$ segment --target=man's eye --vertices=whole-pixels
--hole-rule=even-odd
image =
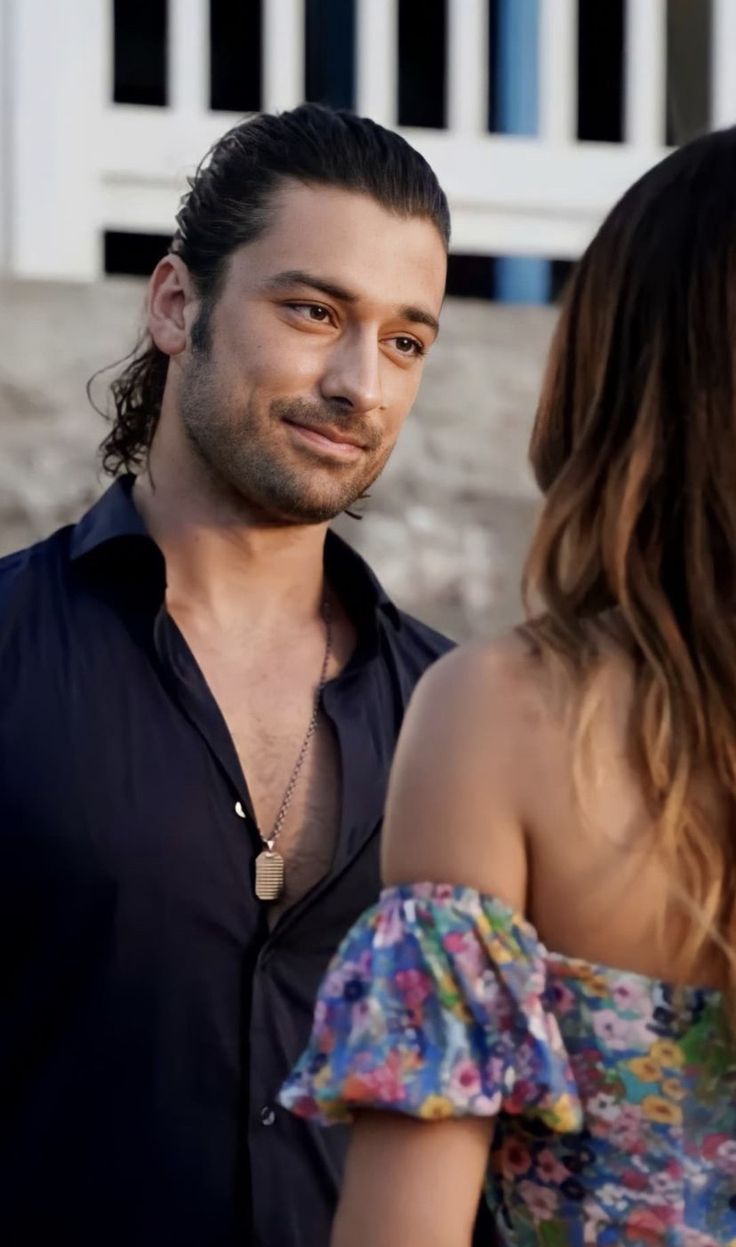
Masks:
[[[423,345],[415,339],[401,335],[394,338],[393,340],[399,353],[406,355],[420,357],[425,354],[425,349]]]
[[[328,309],[322,305],[307,303],[290,303],[289,307],[300,314],[306,319],[312,320],[317,323],[327,323],[330,319],[330,314]]]

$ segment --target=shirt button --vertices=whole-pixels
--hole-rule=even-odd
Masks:
[[[261,1123],[265,1126],[270,1126],[274,1124],[276,1115],[272,1107],[266,1106],[261,1109],[260,1118]]]
[[[239,799],[235,804],[234,809],[239,818],[246,819],[246,814],[242,804]]]

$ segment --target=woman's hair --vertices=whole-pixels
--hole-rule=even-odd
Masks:
[[[273,196],[288,178],[312,185],[325,185],[365,194],[399,217],[425,217],[435,224],[445,246],[449,247],[450,219],[447,200],[429,164],[403,138],[370,120],[315,104],[306,104],[279,115],[262,114],[236,125],[215,144],[199,166],[180,205],[171,250],[182,258],[193,278],[202,306],[197,331],[201,345],[206,344],[208,317],[222,287],[228,258],[237,248],[255,241],[269,226]],[[102,446],[102,465],[111,475],[140,466],[145,460],[159,418],[169,358],[145,335],[110,388],[115,412],[112,428]]]
[[[673,890],[660,909],[660,932],[673,912],[688,913],[687,935],[672,955],[682,977],[693,971],[706,948],[716,946],[724,962],[732,1001],[736,1001],[736,846],[733,815],[736,797],[736,129],[707,135],[674,152],[633,186],[610,213],[577,267],[566,295],[551,350],[531,442],[531,463],[546,500],[523,577],[530,637],[591,688],[601,667],[606,632],[622,643],[633,659],[633,696],[629,732],[633,761],[654,819],[657,848],[668,868]],[[702,779],[714,781],[730,815],[725,826],[698,806]]]

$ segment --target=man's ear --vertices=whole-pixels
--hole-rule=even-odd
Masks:
[[[188,343],[191,326],[196,316],[199,302],[189,270],[181,258],[175,255],[168,255],[161,259],[152,274],[149,282],[147,305],[149,332],[154,343],[165,355],[174,356],[184,351]]]

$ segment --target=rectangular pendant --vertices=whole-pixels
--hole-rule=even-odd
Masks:
[[[265,848],[258,856],[255,863],[255,894],[259,900],[269,902],[279,899],[284,889],[284,858],[276,851]]]

